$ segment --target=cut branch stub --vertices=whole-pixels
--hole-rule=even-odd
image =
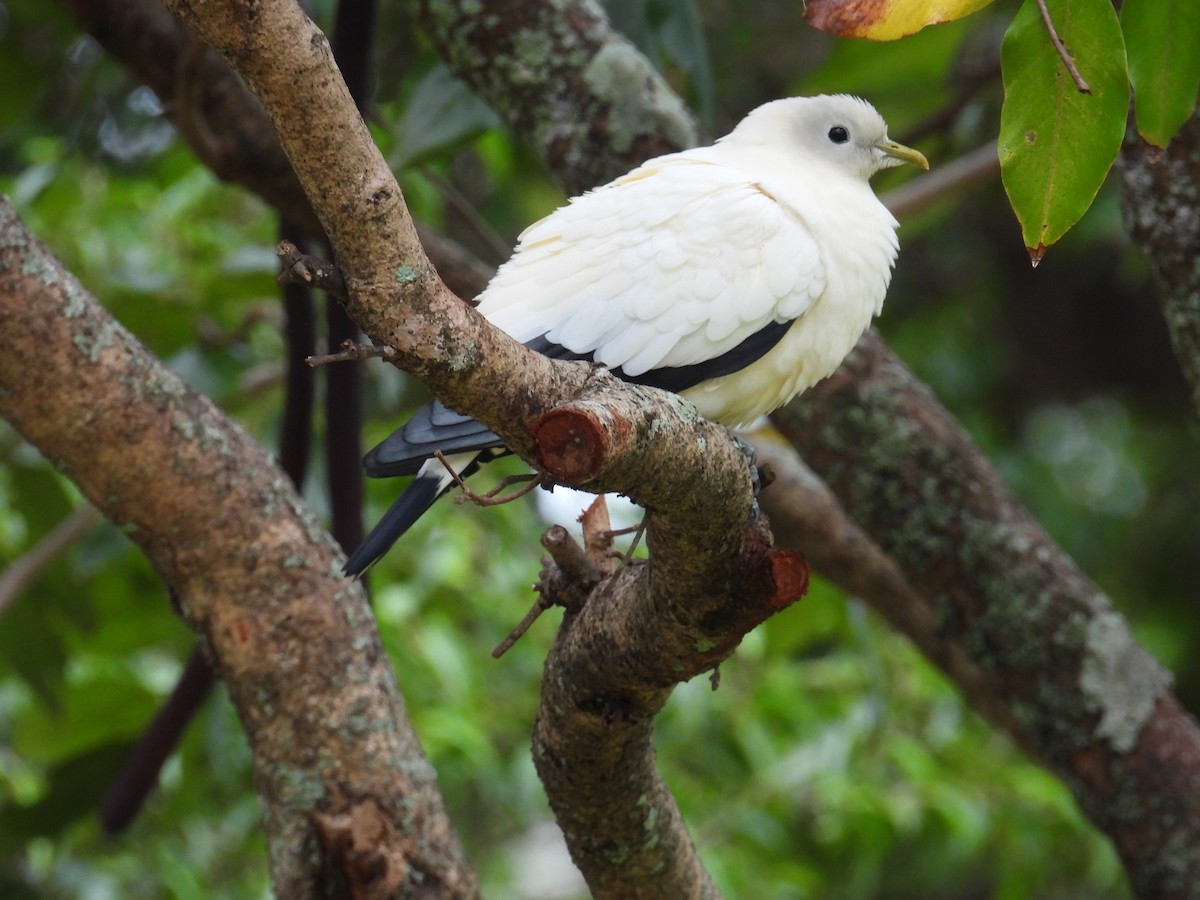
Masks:
[[[632,445],[636,430],[628,420],[602,405],[590,403],[579,403],[554,409],[539,418],[531,430],[535,445],[539,466],[556,480],[568,485],[581,485],[593,480],[602,473],[609,461],[618,457]]]
[[[281,271],[277,279],[279,285],[302,284],[320,289],[342,301],[346,299],[346,285],[343,275],[334,263],[303,252],[291,241],[285,240],[279,243],[275,251],[281,265]]]
[[[768,553],[771,567],[771,574],[775,589],[769,605],[776,609],[783,609],[800,599],[806,594],[809,586],[810,569],[804,555],[794,550],[773,550]]]

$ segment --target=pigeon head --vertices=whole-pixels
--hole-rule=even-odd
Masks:
[[[755,108],[722,142],[768,146],[776,150],[794,151],[811,164],[825,165],[854,175],[865,181],[882,169],[907,163],[928,169],[928,162],[920,152],[890,140],[884,120],[869,102],[849,95],[823,95],[814,97],[786,98]]]

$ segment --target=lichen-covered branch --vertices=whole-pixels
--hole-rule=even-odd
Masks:
[[[729,520],[718,509],[741,509],[750,492],[747,481],[710,480],[673,499],[674,517],[651,515],[648,536],[653,561],[630,563],[600,585],[580,608],[568,608],[545,666],[540,707],[534,731],[534,761],[574,859],[596,898],[716,897],[716,892],[692,845],[674,801],[655,768],[651,738],[653,720],[676,685],[713,668],[730,655],[748,631],[798,598],[807,582],[807,569],[797,556],[770,550],[770,534],[751,506],[749,519]],[[588,403],[559,408],[538,431],[539,446],[551,430],[559,446],[569,447],[571,468],[586,472],[596,434],[622,434],[637,417],[637,406],[626,400],[600,408]],[[670,481],[679,458],[672,452],[648,454],[637,466],[655,482]],[[705,562],[706,549],[724,543],[739,562],[722,571]],[[733,471],[747,476],[747,461],[731,444],[710,445]],[[693,510],[705,524],[699,525],[683,510]]]
[[[445,288],[423,255],[398,186],[349,99],[320,32],[290,0],[195,3],[170,0],[170,7],[241,74],[265,107],[336,254],[346,284],[347,307],[372,338],[396,348],[396,362],[426,380],[449,406],[474,416],[501,435],[512,449],[557,479],[627,493],[651,509],[647,535],[654,561],[599,589],[612,598],[603,616],[588,613],[591,600],[562,635],[569,647],[555,656],[570,699],[566,713],[573,723],[578,713],[606,725],[617,710],[607,742],[589,742],[589,747],[625,745],[651,761],[648,723],[673,685],[729,656],[745,632],[794,598],[789,589],[802,583],[794,555],[771,553],[769,531],[757,512],[747,460],[725,430],[697,417],[691,407],[663,392],[629,388],[585,365],[554,362],[528,350],[497,330]],[[598,896],[685,896],[694,889],[697,865],[677,812],[656,796],[635,823],[642,841],[619,859],[586,851],[575,854]],[[579,738],[545,720],[540,756],[563,771],[578,771],[573,754]],[[628,811],[638,809],[640,794],[615,789],[622,772],[612,772],[614,795]],[[587,819],[592,836],[614,825],[608,819]],[[602,647],[608,634],[622,638],[610,648]],[[614,656],[622,665],[595,666]]]
[[[484,4],[454,0],[409,0],[414,11],[451,70],[491,104],[511,127],[529,141],[568,193],[576,194],[619,176],[646,159],[697,144],[700,135],[694,117],[654,67],[634,45],[612,27],[595,0],[504,0]]]
[[[89,499],[140,546],[177,599],[181,614],[198,633],[230,693],[254,751],[255,778],[264,802],[275,892],[282,897],[316,896],[321,882],[342,880],[399,890],[419,884],[439,898],[474,896],[474,878],[443,809],[433,774],[412,732],[362,590],[338,574],[339,554],[285,476],[251,438],[150,354],[79,285],[26,230],[6,200],[0,200],[0,414],[74,481]],[[372,842],[346,840],[322,854],[318,815],[362,823],[361,837],[374,822],[401,823],[370,831]]]
[[[995,523],[994,540],[958,541],[960,535],[913,527],[913,519],[952,519],[959,494],[971,496],[966,487],[952,497],[924,494],[910,486],[898,496],[892,471],[864,465],[857,473],[855,493],[841,495],[847,509],[871,522],[869,533],[886,553],[895,553],[900,566],[874,553],[853,535],[826,535],[817,549],[820,564],[871,591],[871,599],[957,679],[969,697],[1038,758],[1048,759],[1077,791],[1086,810],[1118,841],[1134,880],[1149,896],[1161,887],[1180,892],[1195,869],[1184,853],[1172,857],[1158,838],[1194,838],[1194,808],[1183,787],[1194,773],[1195,728],[1165,690],[1165,676],[1130,636],[1126,625],[1032,522],[1024,519],[1015,534],[1007,535],[1012,522]],[[907,578],[905,542],[912,539],[932,555],[971,552],[973,567],[948,569],[948,582],[935,587],[964,598],[977,595],[979,572],[990,572],[988,606],[980,600],[969,635],[947,639],[964,620],[927,580]],[[914,432],[942,414],[931,396],[915,387],[907,405],[870,417],[871,438],[845,442],[854,452],[872,446],[902,450]],[[1033,536],[1032,547],[1056,563],[1037,591],[1022,583],[1012,549]],[[1155,808],[1139,826],[1121,815],[1122,803],[1138,796],[1139,787],[1151,787],[1184,815],[1157,817]],[[558,164],[529,123],[540,115],[536,99],[525,109],[499,108],[508,123],[540,149],[549,166]],[[1074,691],[1049,689],[1064,665],[1048,635],[1076,640]],[[467,74],[453,58],[464,49],[442,47],[464,77],[487,95],[488,80],[501,81],[506,64],[503,59],[491,70],[486,53],[473,58],[479,73]],[[931,451],[912,461],[909,476],[916,485],[943,483],[945,457]],[[955,427],[948,428],[961,439],[953,445],[971,471],[994,487],[1000,484],[992,469]],[[833,421],[857,408],[819,391],[805,407]],[[1046,629],[1047,599],[1062,591],[1083,605],[1058,607],[1068,634]],[[994,653],[1005,656],[1018,646],[1031,653],[1010,681],[996,677]],[[879,564],[868,584],[843,556],[851,545]],[[895,500],[886,519],[873,521],[869,510],[875,497]],[[1060,744],[1086,747],[1082,755],[1072,757]],[[1112,797],[1102,788],[1127,774]],[[620,174],[621,167],[596,175],[596,182]],[[1082,625],[1082,635],[1069,635],[1071,623]],[[581,757],[601,770],[605,760]],[[995,164],[981,152],[982,167],[990,169]],[[1011,569],[1015,582],[1006,587],[1005,575]],[[1067,732],[1080,727],[1075,745]],[[1059,705],[1072,708],[1055,719]],[[538,88],[550,92],[553,86],[539,81]],[[1089,770],[1098,758],[1103,772]],[[1118,671],[1129,678],[1131,686],[1118,679]],[[1082,784],[1076,777],[1081,771],[1089,774]],[[1057,721],[1049,735],[1041,729]]]
[[[753,441],[759,464],[769,467],[775,479],[762,494],[761,503],[770,519],[778,546],[803,551],[814,571],[870,606],[943,670],[973,706],[1006,731],[1035,759],[1039,754],[1035,744],[1007,706],[992,691],[985,672],[968,657],[961,645],[943,639],[934,610],[907,581],[898,566],[847,514],[826,484],[808,467],[792,448],[772,438]]]
[[[1191,391],[1194,409],[1200,416],[1200,267],[1196,263],[1200,245],[1200,140],[1200,110],[1183,127],[1164,150],[1145,143],[1131,126],[1120,156],[1125,217],[1130,234],[1148,260],[1157,285],[1164,316],[1178,362]]]
[[[1004,492],[994,472],[935,402],[872,338],[865,342],[846,369],[799,406],[793,437],[863,529],[862,539],[892,558],[876,557],[851,533],[826,535],[829,547],[804,547],[835,579],[857,584],[962,685],[968,696],[1064,777],[1092,818],[1114,838],[1143,896],[1181,896],[1200,879],[1185,849],[1197,845],[1197,812],[1191,784],[1200,765],[1195,727],[1166,690],[1164,676],[1135,642],[1105,600]],[[591,3],[470,5],[428,0],[419,4],[420,15],[457,72],[480,91],[537,150],[571,190],[583,189],[622,173],[646,155],[695,142],[673,123],[660,132],[661,144],[617,133],[604,88],[613,79],[582,77],[608,44],[591,42],[587,35],[605,35]],[[1192,138],[1159,157],[1138,145],[1126,150],[1126,181],[1139,196],[1128,203],[1134,234],[1148,248],[1161,279],[1177,288],[1167,312],[1182,364],[1196,392],[1198,352],[1195,272],[1191,270],[1196,223],[1175,214],[1195,202],[1175,203],[1196,185]],[[452,371],[418,369],[466,402],[475,378],[505,394],[502,349],[487,343],[478,327],[447,307],[449,331],[465,326],[463,342],[449,339],[447,329],[418,327],[411,340],[449,354]],[[564,748],[538,735],[539,747],[551,747],[566,780],[620,760],[636,759],[657,694],[641,698],[625,735],[590,756],[588,741]],[[567,713],[562,729],[598,739],[609,733],[612,716],[589,720],[588,695],[603,698],[594,710],[620,709],[619,692],[606,687],[553,697]],[[621,650],[626,636],[592,629],[571,618],[556,650],[589,657],[597,635]],[[619,120],[646,128],[665,107],[656,82],[645,93],[626,93]],[[633,833],[627,807],[597,810],[566,825],[574,849],[598,833],[587,826],[609,816]],[[580,396],[582,385],[557,367],[532,376],[553,403]],[[520,425],[511,435],[528,455],[528,431],[545,407],[528,398],[508,410]],[[402,337],[411,323],[406,309],[390,321],[375,320],[373,333]],[[613,787],[610,768],[562,796]],[[400,282],[420,276],[403,255],[393,273]],[[536,46],[561,48],[541,65],[529,66]],[[615,48],[603,56],[630,72],[623,49]],[[489,371],[457,379],[452,370],[479,364]],[[856,574],[849,559],[860,551],[869,564]],[[658,822],[671,820],[666,802],[654,807]],[[377,303],[363,298],[360,311],[369,320]],[[613,847],[599,845],[583,851],[598,858]],[[672,535],[658,531],[656,551]]]
[[[1085,813],[1112,839],[1140,896],[1161,898],[1190,897],[1200,880],[1200,861],[1193,851],[1200,843],[1200,731],[1168,690],[1169,676],[1134,638],[1126,622],[1014,498],[965,432],[873,333],[867,335],[836,374],[771,418],[830,487],[863,530],[892,558],[934,619],[937,637],[981,676],[973,683],[1006,707],[1021,736],[1030,737],[1039,757],[1069,785]]]

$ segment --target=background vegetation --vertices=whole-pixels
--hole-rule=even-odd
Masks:
[[[972,713],[931,666],[855,601],[816,579],[808,599],[754,632],[722,671],[719,691],[696,681],[678,691],[657,724],[658,759],[718,883],[733,897],[1125,897],[1128,891],[1116,857],[1077,812],[1068,791]],[[1113,185],[1034,272],[997,176],[909,216],[901,233],[903,252],[881,328],[891,345],[959,418],[1050,532],[1119,605],[1142,641],[1176,674],[1176,692],[1193,711],[1200,702],[1200,672],[1191,602],[1200,579],[1200,480],[1196,476],[1197,432],[1143,264],[1125,236]],[[267,894],[266,860],[246,745],[230,705],[219,693],[206,704],[133,829],[115,838],[101,834],[95,811],[131,746],[179,675],[193,641],[140,553],[111,525],[92,524],[15,596],[0,596],[0,896],[237,898]],[[145,344],[259,438],[275,447],[281,408],[280,315],[275,278],[276,214],[196,163],[161,117],[158,102],[55,9],[35,0],[7,0],[0,10],[0,186],[35,233]],[[499,662],[488,654],[525,610],[538,567],[540,518],[532,502],[482,510],[444,503],[380,564],[373,578],[376,611],[413,720],[489,896],[570,897],[583,891],[570,872],[529,758],[528,737],[541,666],[554,626],[545,619]],[[824,91],[861,93],[879,106],[899,140],[919,146],[936,165],[995,139],[1001,97],[999,41],[1014,11],[1005,4],[890,45],[838,41],[805,28],[798,3],[649,0],[612,6],[613,20],[655,59],[717,134],[766,98]],[[372,125],[418,217],[497,263],[496,249],[563,199],[531,154],[447,73],[399,8],[384,8]],[[81,505],[72,485],[0,422],[0,569],[25,558]],[[368,442],[383,437],[423,397],[421,386],[378,364],[367,382]],[[371,484],[371,520],[383,511],[397,487]],[[306,496],[319,511],[329,504],[317,483]],[[477,217],[498,239],[483,239]]]

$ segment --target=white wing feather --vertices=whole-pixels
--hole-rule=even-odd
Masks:
[[[692,365],[720,356],[772,322],[792,320],[803,314],[826,287],[825,269],[818,244],[801,218],[771,197],[745,172],[678,154],[644,165],[612,184],[577,198],[524,231],[514,255],[499,271],[480,298],[479,311],[518,340],[528,341],[545,334],[550,340],[634,377],[652,369]]]

